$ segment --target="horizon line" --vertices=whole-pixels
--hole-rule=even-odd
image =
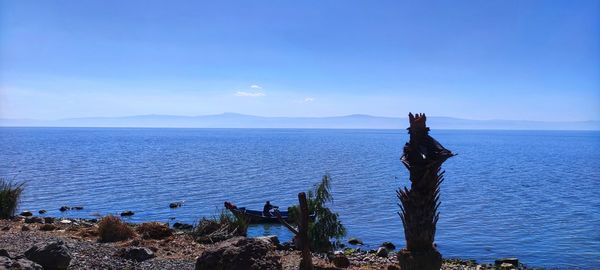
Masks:
[[[55,119],[16,118],[6,118],[0,117],[0,120],[27,121],[39,121],[50,122],[67,120],[86,119],[96,119],[119,118],[125,118],[149,116],[187,117],[190,118],[212,116],[234,115],[264,118],[312,118],[316,119],[325,118],[337,118],[357,116],[380,118],[389,118],[404,119],[409,117],[407,116],[382,116],[358,113],[341,115],[323,116],[269,116],[248,114],[232,112],[224,112],[222,113],[196,115],[187,115],[165,114],[157,114],[153,113],[147,114],[141,114],[117,116],[94,116],[72,117],[66,117]],[[512,119],[501,119],[497,118],[489,119],[481,119],[465,118],[450,116],[426,116],[432,118],[447,118],[460,120],[479,121],[511,121],[532,122],[555,123],[564,123],[587,122],[596,122],[600,120],[590,119],[586,120],[560,121],[542,120]]]

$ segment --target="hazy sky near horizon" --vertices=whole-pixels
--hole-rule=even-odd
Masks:
[[[146,114],[197,115],[232,112],[266,116],[328,116],[360,113],[383,116],[405,116],[408,111],[473,119],[556,120],[600,120],[600,1],[520,1],[516,0],[474,1],[103,1],[0,1],[0,118],[54,119],[72,117],[141,115]]]

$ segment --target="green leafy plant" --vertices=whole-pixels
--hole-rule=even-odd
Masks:
[[[8,219],[14,216],[19,204],[21,194],[23,193],[25,182],[20,182],[10,181],[4,178],[0,178],[0,219]]]
[[[311,250],[319,252],[329,251],[336,247],[340,239],[346,235],[346,230],[339,218],[339,214],[333,212],[325,205],[334,201],[330,189],[331,176],[324,175],[320,183],[316,185],[313,189],[308,191],[308,204],[309,212],[315,215],[315,219],[309,225],[308,234],[311,246]],[[300,213],[299,206],[288,207],[289,214],[292,220],[296,221]],[[336,242],[331,242],[333,238]]]

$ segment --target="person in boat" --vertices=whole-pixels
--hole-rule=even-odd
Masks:
[[[270,201],[266,201],[266,202],[263,208],[263,216],[270,216],[272,215],[271,212],[272,209],[278,208],[278,206],[275,206],[270,203]]]

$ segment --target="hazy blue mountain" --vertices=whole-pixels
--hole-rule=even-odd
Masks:
[[[407,127],[407,118],[383,117],[357,114],[353,115],[330,117],[266,117],[229,113],[224,114],[197,116],[150,115],[119,117],[72,118],[48,121],[25,119],[0,119],[0,126],[76,127],[166,127],[189,128],[334,128],[357,129],[402,129]],[[428,124],[437,129],[496,129],[519,130],[600,130],[600,121],[558,122],[505,120],[473,120],[445,117],[428,117]]]

